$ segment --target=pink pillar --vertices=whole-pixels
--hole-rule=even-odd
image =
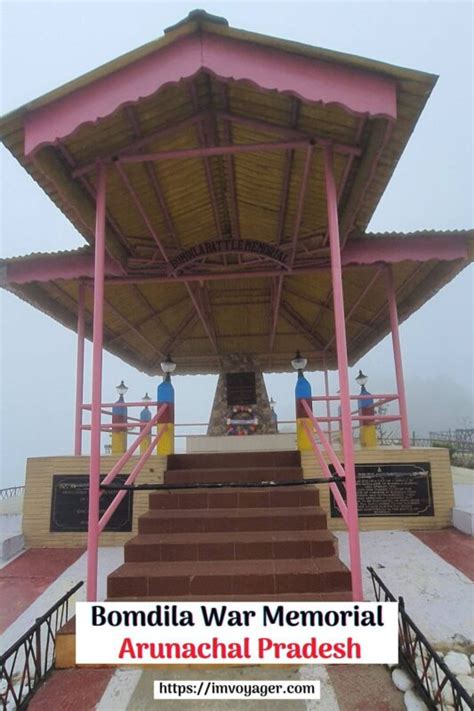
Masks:
[[[336,187],[333,170],[332,150],[327,146],[324,151],[325,178],[327,205],[330,253],[337,354],[339,378],[342,433],[342,439],[348,514],[348,528],[353,600],[363,600],[357,500],[355,475],[354,452],[352,433],[352,425],[347,352],[342,275]]]
[[[97,163],[97,187],[96,210],[95,242],[94,291],[93,322],[93,352],[92,375],[91,430],[89,492],[87,571],[87,601],[93,601],[97,600],[97,578],[98,556],[100,479],[101,445],[101,421],[102,375],[103,321],[104,297],[105,232],[106,186],[106,170],[103,164]]]
[[[396,298],[396,294],[394,286],[393,273],[391,266],[388,266],[386,272],[386,280],[387,294],[390,318],[392,341],[396,374],[397,390],[399,401],[399,410],[401,418],[401,436],[403,448],[410,448],[410,439],[408,421],[408,415],[403,370],[400,341],[398,314]]]
[[[328,371],[325,367],[324,373],[325,393],[326,397],[329,397],[329,384]],[[332,423],[330,419],[328,419],[328,439],[330,444],[332,444]],[[326,400],[326,413],[328,418],[332,417],[331,416],[331,405],[329,400]]]
[[[84,373],[85,324],[85,286],[83,282],[79,282],[78,303],[77,338],[77,361],[76,384],[75,421],[74,456],[81,456],[82,452],[82,415],[83,395]]]

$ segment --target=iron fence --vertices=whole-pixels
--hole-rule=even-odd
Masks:
[[[43,615],[5,652],[0,655],[0,700],[4,711],[22,710],[26,708],[33,694],[39,685],[49,673],[54,665],[56,649],[56,640],[58,631],[69,619],[70,599],[83,584],[82,580],[72,588],[62,597]]]
[[[0,489],[0,500],[3,500],[11,498],[22,495],[26,486],[22,485],[21,486],[17,486]]]
[[[473,700],[467,691],[461,684],[429,642],[426,637],[413,621],[406,611],[403,598],[399,596],[399,661],[413,679],[417,690],[430,710],[437,711],[449,711],[453,708],[457,711],[465,711],[474,708]],[[371,566],[369,568],[376,599],[380,601],[396,602],[396,599]]]

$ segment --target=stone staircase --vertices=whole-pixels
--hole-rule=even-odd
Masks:
[[[139,518],[138,534],[124,546],[125,563],[108,577],[108,600],[176,601],[193,600],[270,600],[313,601],[350,599],[350,573],[337,557],[337,540],[327,529],[326,514],[319,506],[319,494],[313,485],[261,488],[244,487],[163,491],[151,493],[149,499],[150,510]],[[166,484],[229,482],[249,483],[267,481],[303,481],[299,451],[278,452],[226,453],[169,456],[164,480]]]

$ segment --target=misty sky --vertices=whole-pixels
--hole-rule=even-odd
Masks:
[[[232,26],[364,56],[441,75],[433,93],[369,227],[371,231],[473,228],[473,115],[473,5],[468,2],[308,2],[302,3],[206,2],[206,11],[226,17]],[[0,6],[2,43],[1,110],[2,114],[162,34],[164,28],[182,19],[197,4],[188,2],[63,2],[51,3],[3,2]],[[1,292],[1,440],[0,487],[23,481],[26,457],[72,453],[76,335],[13,296]],[[401,332],[411,429],[419,433],[465,425],[473,410],[473,272],[471,266],[402,326]],[[1,147],[1,257],[39,251],[71,249],[85,242],[6,150]],[[206,422],[209,417],[216,377],[184,376],[175,378],[178,422]],[[159,379],[148,378],[106,353],[104,360],[104,399],[116,398],[114,387],[123,377],[130,388],[129,399],[139,399],[147,389],[153,396]],[[370,375],[369,389],[381,392],[395,390],[391,342],[388,337],[350,371],[352,381],[359,365]],[[276,400],[280,419],[293,419],[294,375],[270,375],[265,377],[269,392]],[[322,374],[311,374],[314,393],[322,389]],[[85,400],[90,401],[90,373],[87,367]],[[90,360],[91,349],[88,343],[86,357]]]

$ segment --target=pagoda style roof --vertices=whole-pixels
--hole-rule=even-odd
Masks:
[[[329,269],[285,277],[281,299],[276,348],[272,353],[264,350],[272,317],[268,278],[252,278],[218,279],[208,282],[209,323],[214,327],[219,353],[211,352],[210,339],[189,300],[183,284],[168,278],[161,284],[153,280],[135,284],[124,283],[113,261],[108,260],[106,266],[106,288],[104,346],[109,352],[150,375],[160,373],[160,361],[170,350],[180,373],[219,373],[220,355],[235,352],[253,353],[264,371],[290,371],[295,349],[300,348],[309,360],[308,368],[335,367],[335,342],[331,301],[327,298],[331,285]],[[463,269],[474,254],[474,230],[432,231],[409,233],[371,233],[358,236],[344,252],[344,288],[349,362],[351,366],[391,331],[384,280],[386,265],[390,264],[393,271],[400,322],[404,321]],[[76,330],[80,283],[85,284],[86,337],[92,339],[93,281],[93,248],[87,247],[72,251],[38,254],[0,260],[0,285],[72,330]],[[375,244],[376,248],[368,262],[366,251]]]
[[[227,21],[196,10],[156,40],[8,114],[0,120],[0,140],[80,232],[88,246],[72,253],[40,254],[0,262],[3,286],[70,328],[76,328],[79,283],[92,284],[95,219],[96,172],[98,161],[107,167],[105,348],[149,374],[157,373],[162,356],[171,350],[181,372],[218,372],[221,355],[240,351],[256,356],[264,370],[287,370],[296,347],[305,352],[311,367],[336,366],[323,153],[331,152],[338,196],[349,355],[352,364],[389,331],[382,274],[386,264],[393,265],[401,318],[406,318],[470,261],[472,232],[370,235],[365,231],[437,79],[433,75],[354,56],[229,28]],[[90,324],[93,292],[86,288],[86,310]],[[41,252],[41,233],[31,239],[35,250]]]

